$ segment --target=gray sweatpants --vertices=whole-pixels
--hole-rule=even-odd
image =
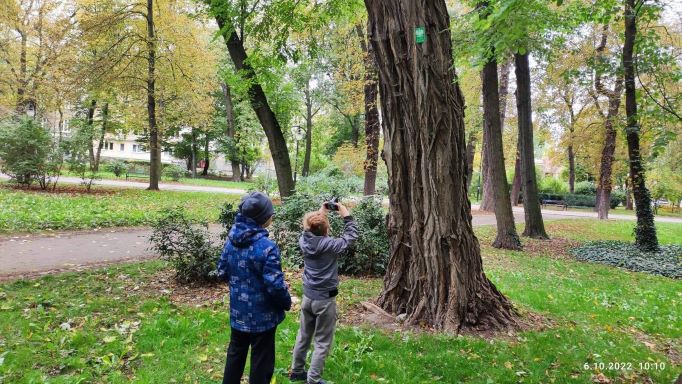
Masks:
[[[292,372],[301,373],[305,370],[305,362],[308,350],[312,341],[314,340],[314,346],[309,370],[308,371],[308,383],[316,383],[320,381],[324,366],[325,359],[329,355],[333,341],[337,318],[336,297],[320,300],[312,300],[303,295],[300,316],[300,325],[293,354]]]

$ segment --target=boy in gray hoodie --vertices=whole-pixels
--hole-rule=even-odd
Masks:
[[[338,292],[338,258],[346,253],[358,237],[357,225],[346,207],[336,202],[339,214],[344,220],[344,231],[341,237],[337,238],[327,236],[329,231],[328,210],[324,204],[318,211],[307,213],[303,220],[304,231],[298,241],[304,257],[303,291],[304,295],[301,303],[300,326],[293,353],[293,361],[289,378],[294,381],[306,381],[310,384],[323,384],[321,377],[325,360],[331,349],[337,319],[336,296]],[[315,341],[309,370],[305,372],[305,360],[311,341]]]

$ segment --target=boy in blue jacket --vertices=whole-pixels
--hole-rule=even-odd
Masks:
[[[291,309],[291,299],[281,266],[279,248],[268,236],[267,227],[271,224],[274,211],[272,203],[267,196],[259,192],[253,192],[243,197],[239,207],[239,211],[234,224],[231,229],[218,265],[218,276],[229,283],[230,293],[230,317],[231,335],[224,373],[223,384],[240,384],[249,348],[251,348],[251,364],[249,378],[251,384],[269,384],[274,371],[275,357],[275,333],[277,325],[282,322],[285,316],[285,311]]]

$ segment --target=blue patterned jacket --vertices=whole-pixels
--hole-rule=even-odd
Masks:
[[[240,331],[250,333],[256,333],[268,331],[282,322],[285,316],[284,311],[291,309],[291,298],[284,280],[284,275],[281,268],[280,254],[277,246],[268,236],[268,231],[257,224],[251,219],[238,214],[235,223],[230,230],[217,268],[219,277],[229,283],[230,291],[230,323],[231,327]]]

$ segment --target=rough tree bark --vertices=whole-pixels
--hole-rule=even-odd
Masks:
[[[489,163],[489,182],[492,188],[494,201],[497,230],[497,234],[492,247],[517,250],[521,249],[521,244],[515,227],[505,170],[502,136],[502,130],[500,102],[500,96],[498,92],[498,84],[497,61],[493,58],[485,64],[481,72],[483,100],[484,131],[488,139],[488,150],[487,155]]]
[[[364,85],[365,132],[366,154],[366,158],[364,164],[364,169],[365,175],[363,192],[365,196],[374,195],[376,191],[376,186],[377,168],[379,152],[380,126],[379,115],[377,103],[377,93],[378,95],[376,61],[372,44],[367,44],[361,26],[357,25],[356,28],[360,37],[361,47],[365,55],[364,60],[364,68],[365,72]]]
[[[603,220],[608,219],[608,213],[610,206],[610,198],[612,190],[612,172],[616,143],[617,132],[614,125],[617,118],[621,102],[621,98],[623,87],[623,81],[619,75],[615,80],[614,90],[608,90],[602,82],[602,76],[601,71],[597,70],[594,77],[594,85],[597,93],[606,96],[608,100],[608,107],[606,115],[604,115],[599,104],[598,96],[592,94],[597,108],[604,119],[604,141],[601,155],[600,168],[597,190],[595,210],[598,212],[598,217]],[[595,51],[598,58],[601,59],[606,46],[608,33],[608,23],[603,26],[600,42]]]
[[[156,45],[155,28],[153,13],[153,0],[147,0],[147,11],[146,16],[147,30],[148,67],[147,80],[147,104],[150,152],[150,180],[148,190],[159,190],[159,184],[161,169],[161,151],[159,139],[159,133],[156,118],[155,78]]]
[[[236,152],[236,142],[235,135],[236,131],[234,113],[234,108],[230,88],[224,81],[221,85],[222,88],[226,111],[227,131],[227,135],[231,140],[234,147],[234,151]],[[236,182],[240,180],[240,164],[235,153],[231,153],[229,156],[229,160],[231,164],[232,174],[232,180]]]
[[[645,171],[642,163],[639,140],[639,134],[640,130],[637,113],[635,74],[635,68],[633,54],[637,30],[636,23],[635,0],[625,0],[625,38],[622,58],[625,81],[625,105],[627,120],[626,135],[628,146],[629,164],[636,209],[637,225],[635,229],[636,245],[641,249],[647,251],[657,251],[659,247],[653,213],[651,209],[651,198],[645,183]]]
[[[632,210],[634,209],[632,196],[631,183],[628,176],[625,181],[625,186],[626,200],[625,209],[628,210]]]
[[[257,81],[253,67],[248,62],[248,57],[242,39],[221,13],[216,13],[215,18],[224,38],[229,53],[235,68],[249,84],[250,103],[257,116],[267,138],[270,151],[274,163],[278,184],[280,196],[287,197],[291,195],[295,187],[293,179],[292,170],[288,149],[284,135],[277,119],[269,104],[266,96],[261,86]]]
[[[102,126],[100,134],[99,141],[97,149],[95,156],[95,160],[92,168],[94,172],[98,172],[101,160],[101,153],[104,143],[108,120],[109,114],[109,104],[107,101],[102,108]]]
[[[369,36],[375,50],[378,67],[385,145],[384,156],[389,172],[389,216],[390,260],[378,304],[392,314],[406,313],[407,324],[425,323],[438,329],[455,332],[466,330],[503,329],[517,323],[510,303],[488,279],[483,271],[479,245],[472,228],[469,201],[467,197],[465,170],[464,100],[456,81],[452,55],[448,13],[444,0],[365,0],[369,19]],[[425,26],[426,41],[422,45],[415,42],[415,26]]]
[[[531,84],[528,54],[521,54],[517,53],[514,55],[515,61],[515,70],[517,86],[516,95],[519,137],[519,151],[525,220],[524,236],[541,239],[548,239],[545,229],[540,207],[535,170],[531,99]]]

